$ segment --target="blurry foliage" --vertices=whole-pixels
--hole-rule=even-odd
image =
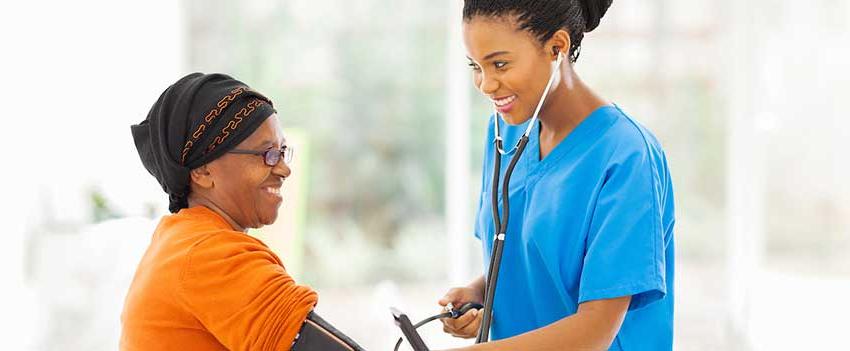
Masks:
[[[368,283],[387,278],[426,278],[412,273],[418,271],[404,262],[431,264],[433,268],[424,270],[426,276],[437,279],[444,269],[437,256],[416,257],[430,246],[436,251],[442,237],[444,128],[445,10],[440,2],[370,0],[353,3],[320,4],[301,1],[273,2],[263,5],[218,1],[211,7],[207,1],[190,1],[189,66],[194,70],[227,72],[273,98],[284,128],[298,128],[307,132],[311,140],[305,236],[305,281],[319,285]],[[420,238],[419,252],[406,251],[406,256],[399,256],[397,243],[414,240],[409,236]],[[416,13],[416,16],[398,16],[397,13]],[[335,266],[345,261],[345,270]]]
[[[97,188],[92,188],[88,191],[89,195],[93,223],[99,223],[111,219],[123,217],[109,204],[108,200],[101,190]]]

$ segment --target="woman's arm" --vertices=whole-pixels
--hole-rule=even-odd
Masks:
[[[632,297],[626,296],[617,298],[591,301],[580,304],[577,313],[546,326],[514,337],[488,343],[475,345],[453,350],[457,351],[523,350],[535,350],[539,351],[556,350],[607,350],[616,336],[623,321]]]

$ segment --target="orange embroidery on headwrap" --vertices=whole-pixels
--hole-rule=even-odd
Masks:
[[[217,146],[224,142],[231,132],[236,130],[244,118],[249,117],[256,109],[258,107],[266,103],[264,100],[258,99],[254,99],[245,107],[236,113],[233,120],[229,121],[227,125],[221,130],[221,134],[215,138],[213,142],[207,147],[206,153],[213,151]]]
[[[211,124],[214,119],[218,117],[221,112],[239,95],[246,91],[246,87],[240,87],[233,90],[229,94],[225,96],[216,104],[216,108],[214,108],[207,113],[204,118],[204,123],[202,123],[192,135],[192,138],[185,143],[181,156],[181,164],[185,164],[187,156],[195,142],[197,142],[203,135],[206,130],[207,125]]]

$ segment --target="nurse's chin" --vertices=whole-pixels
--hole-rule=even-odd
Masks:
[[[531,118],[529,117],[516,117],[510,114],[501,114],[503,121],[511,125],[520,125],[526,122]]]

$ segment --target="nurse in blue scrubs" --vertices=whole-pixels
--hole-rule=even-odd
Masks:
[[[574,65],[579,56],[583,35],[597,27],[612,0],[465,0],[463,16],[463,36],[476,87],[492,103],[496,112],[490,117],[475,234],[481,241],[485,262],[489,262],[495,231],[492,214],[491,194],[494,159],[494,123],[498,123],[506,151],[510,150],[527,127],[531,128],[527,147],[515,166],[508,191],[510,211],[503,256],[493,304],[492,342],[470,346],[462,350],[672,350],[674,311],[674,195],[666,157],[659,141],[647,128],[581,81]],[[484,302],[485,279],[483,275],[467,286],[450,289],[439,304],[459,306],[468,302]],[[444,331],[458,337],[475,338],[481,323],[481,311],[473,310],[458,319],[443,319]],[[506,171],[511,155],[501,156],[501,175]],[[615,65],[615,58],[608,61],[587,62],[583,65]],[[531,122],[540,101],[538,120]]]

